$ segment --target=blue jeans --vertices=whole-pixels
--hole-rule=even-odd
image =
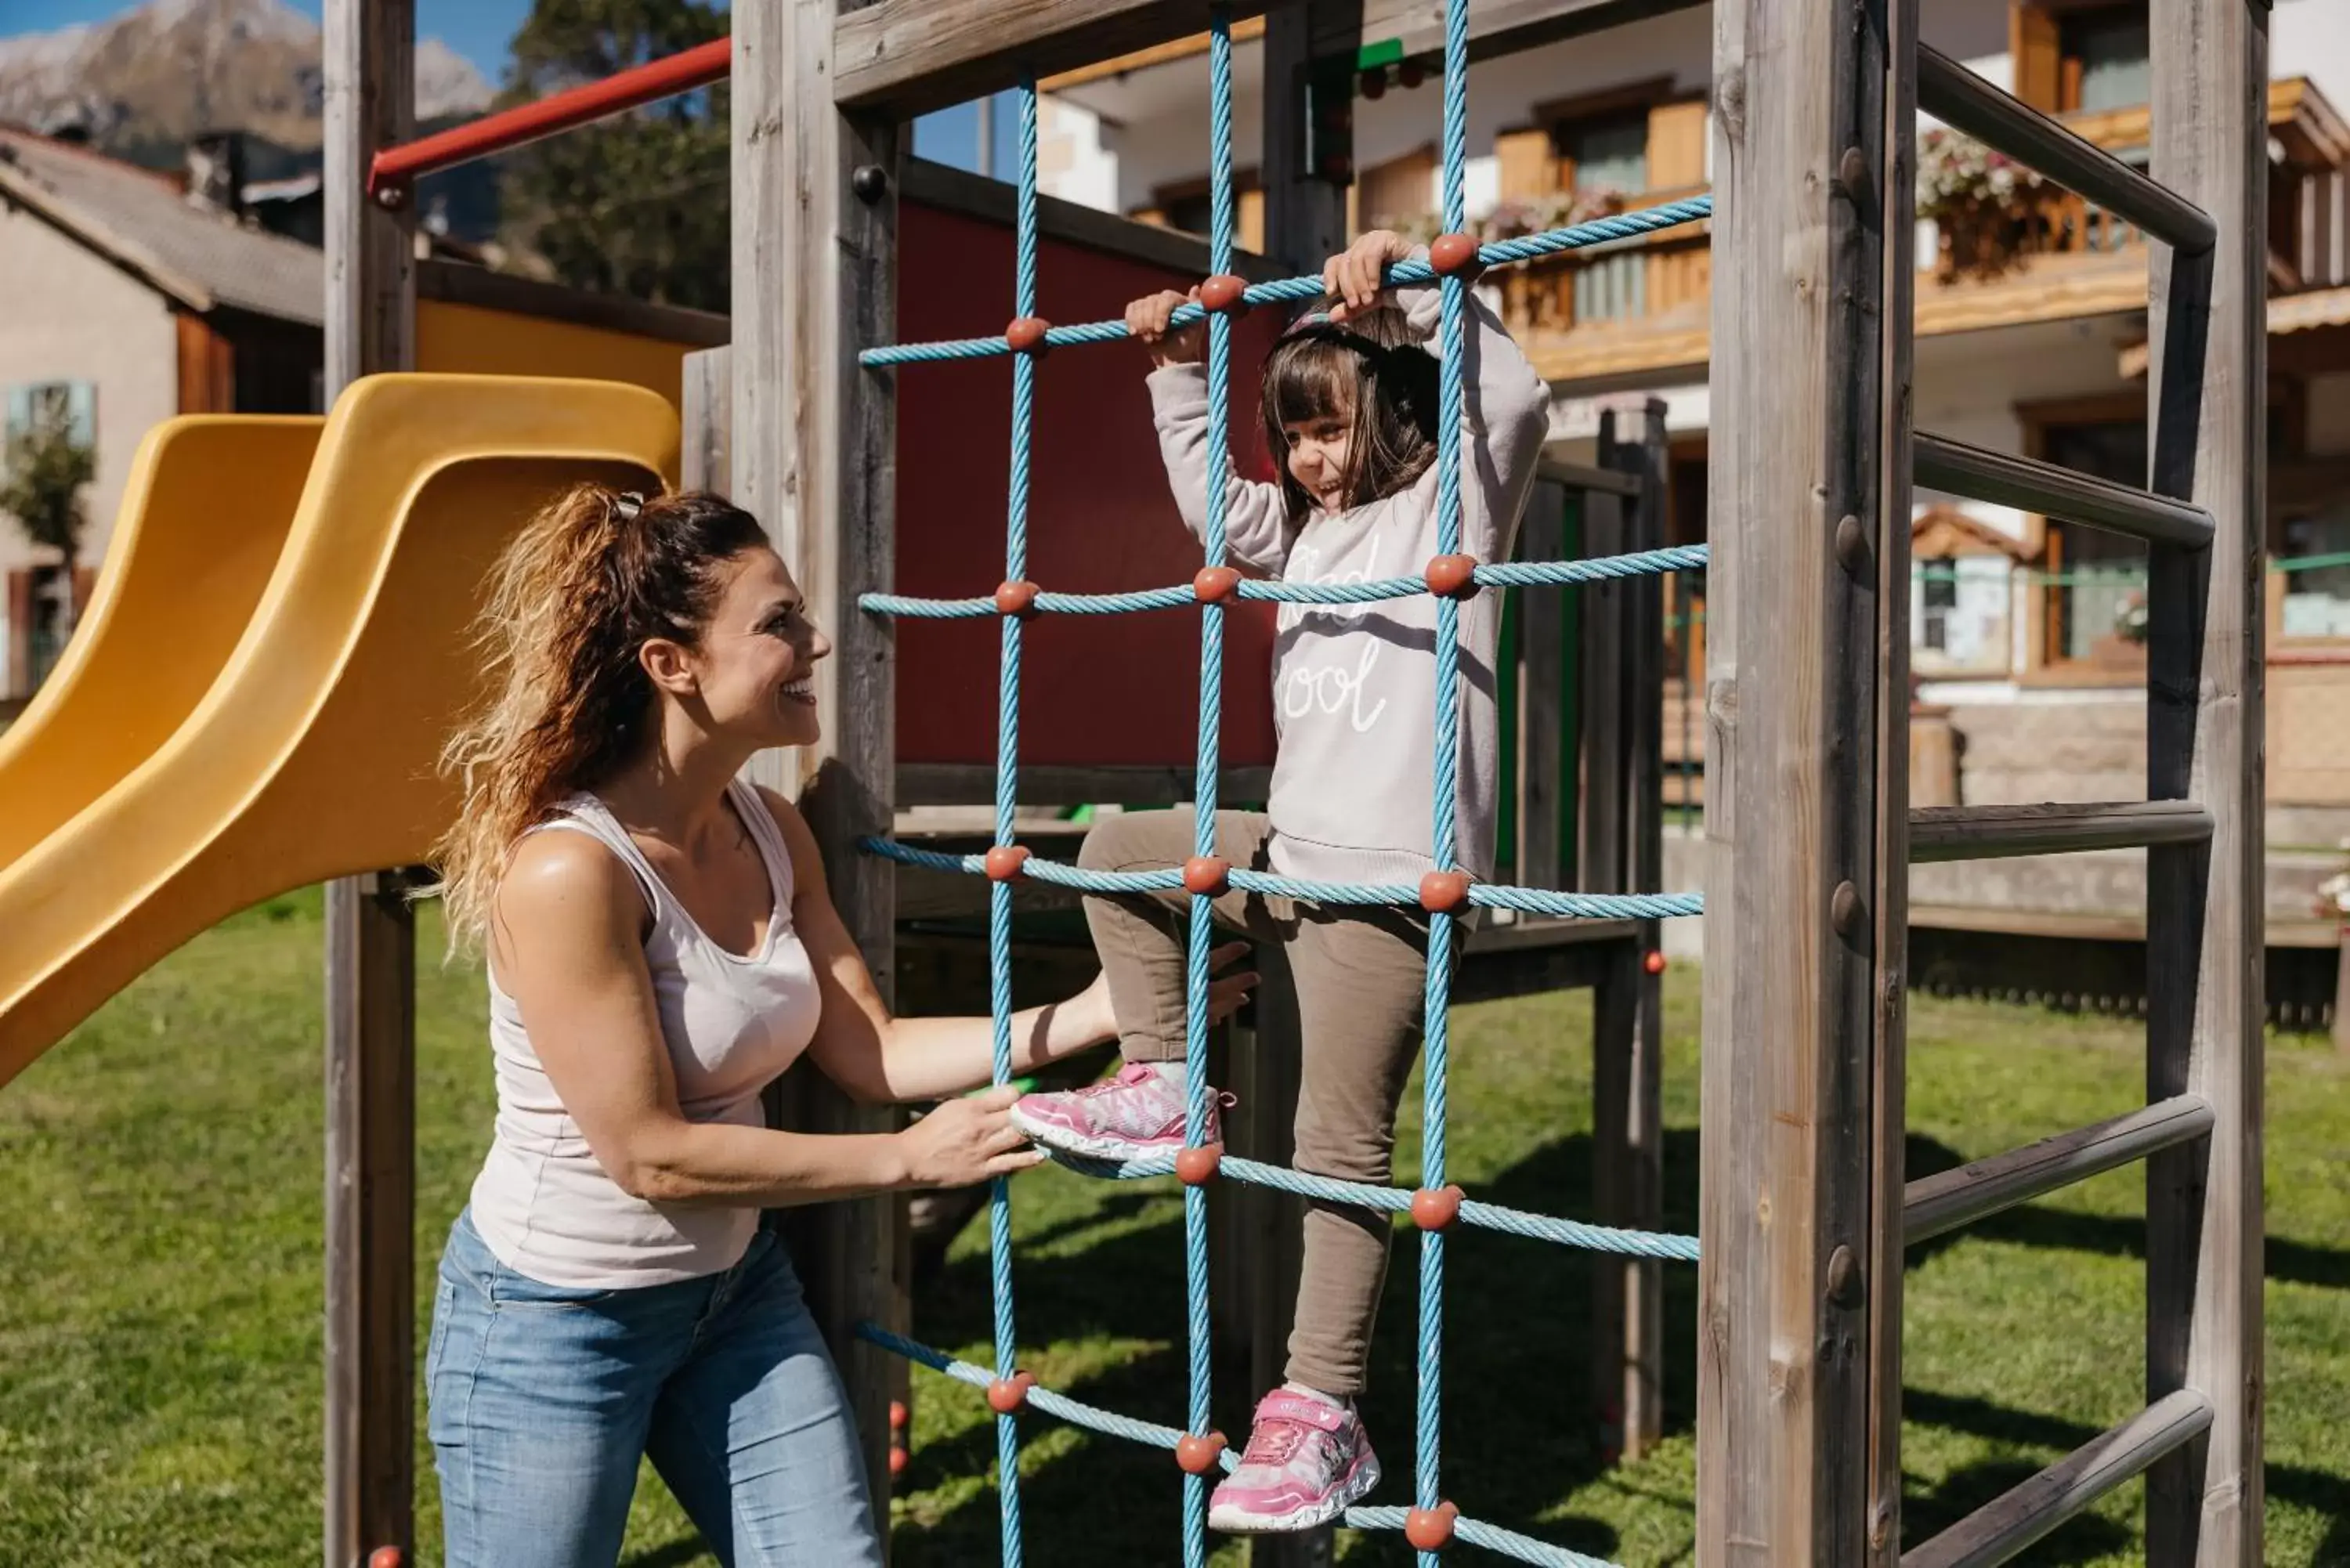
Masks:
[[[841,1385],[779,1241],[764,1227],[736,1266],[707,1278],[632,1289],[576,1289],[542,1284],[500,1264],[464,1212],[456,1220],[441,1263],[426,1370],[431,1437],[441,1482],[448,1568],[608,1568],[618,1561],[641,1458],[648,1455],[723,1563],[748,1568],[880,1568],[861,1452]]]

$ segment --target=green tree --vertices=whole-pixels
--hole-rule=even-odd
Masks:
[[[65,567],[66,618],[69,628],[78,610],[72,587],[81,538],[88,521],[81,493],[95,478],[95,453],[90,445],[78,438],[70,410],[58,401],[36,405],[29,421],[11,433],[5,446],[5,472],[0,472],[0,510],[12,516],[31,544],[57,552]]]
[[[731,262],[728,220],[730,123],[723,85],[533,143],[511,155],[501,176],[502,238],[515,252],[538,258],[564,283],[657,302],[723,312],[727,308]],[[727,14],[702,0],[539,0],[516,35],[502,105],[525,102],[725,36]]]

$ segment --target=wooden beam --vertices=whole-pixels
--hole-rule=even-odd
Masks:
[[[834,100],[842,107],[870,110],[904,119],[1019,85],[1024,78],[1044,78],[1097,62],[1187,38],[1209,26],[1207,0],[879,0],[860,9],[843,9],[832,42]],[[1236,23],[1295,0],[1231,0],[1229,9]]]
[[[1917,864],[2142,847],[2155,844],[2207,844],[2213,826],[2209,812],[2189,801],[2152,800],[2113,804],[1960,806],[1921,808],[1910,813],[1910,861]]]
[[[2147,1386],[2150,1403],[2191,1391],[2210,1404],[2210,1433],[2172,1451],[2147,1472],[2146,1544],[2153,1568],[2250,1568],[2262,1560],[2262,1146],[2264,785],[2262,652],[2267,381],[2262,305],[2267,228],[2268,9],[2239,0],[2158,0],[2153,9],[2152,176],[2210,213],[2221,238],[2205,260],[2154,252],[2149,304],[2151,489],[2195,502],[2213,517],[2217,531],[2208,550],[2158,548],[2149,553],[2148,798],[2196,800],[2213,818],[2210,843],[2148,852],[2148,1100],[2192,1093],[2211,1105],[2216,1123],[2207,1142],[2158,1154],[2147,1163]]]
[[[381,1547],[413,1553],[414,1342],[414,929],[401,876],[336,878],[325,896],[326,1143],[325,1500],[322,1552],[325,1568],[352,1568]],[[330,0],[324,17],[325,264],[324,390],[329,402],[359,376],[409,369],[413,362],[414,264],[410,223],[366,199],[364,176],[376,151],[412,134],[413,0]]]
[[[2187,1095],[1908,1183],[1902,1209],[1905,1243],[1913,1245],[2097,1174],[2206,1136],[2215,1121],[2211,1106],[2198,1096]]]
[[[1876,926],[1887,872],[1878,862],[1880,624],[1876,565],[1882,518],[1888,366],[1883,340],[1888,47],[1882,5],[1865,0],[1719,0],[1714,8],[1714,426],[1711,433],[1705,962],[1698,1455],[1697,1561],[1710,1568],[1784,1563],[1855,1568],[1867,1559],[1874,1085],[1881,1028]]]
[[[894,974],[894,868],[855,849],[858,838],[891,829],[895,711],[893,640],[887,622],[850,610],[863,592],[889,590],[893,580],[895,404],[892,379],[857,365],[859,348],[888,340],[894,326],[899,157],[893,117],[837,110],[829,91],[836,26],[833,0],[794,0],[738,10],[733,29],[734,393],[732,456],[736,498],[760,516],[797,578],[830,615],[836,653],[818,669],[824,738],[805,761],[811,781],[801,800],[823,852],[835,904],[887,1000]],[[837,1361],[859,1430],[879,1534],[888,1541],[888,1404],[907,1378],[904,1364],[854,1337],[857,1323],[869,1319],[899,1333],[909,1328],[910,1255],[905,1194],[812,1207],[791,1217],[790,1234],[812,1308]],[[811,1067],[800,1068],[788,1100],[798,1130],[830,1134],[883,1132],[900,1125],[896,1108],[857,1106]]]
[[[1049,93],[1057,92],[1157,65],[1190,58],[1206,53],[1211,46],[1209,34],[1198,33],[1172,41],[1068,70],[1039,81],[1039,90]],[[1268,19],[1259,16],[1238,20],[1230,30],[1231,40],[1236,46],[1263,37]]]
[[[1705,5],[1708,0],[1477,0],[1469,12],[1470,56],[1472,62],[1531,49],[1569,38],[1604,31]],[[1364,43],[1398,43],[1406,56],[1440,52],[1444,36],[1443,0],[1364,0],[1360,36]],[[1316,36],[1315,55],[1352,51],[1354,47],[1336,36]]]
[[[1977,1511],[1900,1559],[1900,1568],[1987,1568],[2006,1562],[2163,1458],[2179,1451],[2215,1423],[2210,1402],[2182,1391],[2160,1400]]]
[[[732,483],[733,354],[731,348],[720,347],[697,351],[685,357],[682,379],[681,414],[681,438],[680,484],[685,490],[727,490]]]
[[[1211,271],[1208,242],[1201,237],[1049,196],[1038,197],[1037,227],[1040,238],[1076,244],[1108,254],[1205,276]],[[903,161],[900,200],[982,218],[1011,227],[1014,220],[1016,188],[1014,184],[931,161],[909,158]],[[1290,270],[1255,254],[1235,249],[1232,271],[1253,282],[1289,276]]]

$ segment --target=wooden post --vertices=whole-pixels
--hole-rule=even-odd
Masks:
[[[1874,927],[1889,868],[1877,860],[1878,684],[1877,539],[1905,520],[1881,517],[1886,391],[1882,357],[1887,47],[1883,0],[1717,0],[1714,34],[1711,546],[1706,800],[1706,929],[1698,1469],[1698,1561],[1707,1568],[1786,1563],[1846,1568],[1866,1559],[1872,1090],[1880,1019]]]
[[[414,1438],[413,1192],[414,932],[403,875],[389,874],[332,880],[326,888],[326,1236],[324,1564],[349,1568],[384,1546],[412,1553],[412,1457]],[[366,173],[375,151],[412,134],[412,0],[330,0],[324,17],[326,265],[324,388],[329,404],[354,379],[412,365],[414,255],[410,223],[366,197]]]
[[[1268,10],[1263,44],[1263,126],[1265,252],[1287,272],[1311,273],[1347,243],[1346,188],[1314,176],[1307,167],[1305,81],[1315,37],[1343,38],[1360,25],[1361,0],[1311,0]],[[1264,980],[1253,1030],[1232,1032],[1232,1085],[1238,1096],[1235,1152],[1284,1165],[1294,1158],[1294,1125],[1302,1059],[1294,993],[1276,954],[1259,953]],[[1234,1211],[1233,1231],[1250,1248],[1240,1267],[1248,1300],[1246,1317],[1252,1399],[1277,1385],[1284,1368],[1302,1260],[1303,1200],[1263,1189],[1226,1183]],[[1248,1550],[1251,1568],[1324,1568],[1335,1559],[1335,1532],[1328,1529],[1251,1538]]]
[[[1625,999],[1611,1005],[1603,989],[1595,1002],[1596,1048],[1619,1060],[1595,1076],[1595,1096],[1612,1125],[1595,1150],[1616,1168],[1595,1190],[1609,1193],[1615,1211],[1605,1222],[1651,1231],[1662,1224],[1661,976],[1647,971],[1646,957],[1661,951],[1659,922],[1650,920],[1609,972]],[[1623,847],[1627,871],[1623,891],[1662,891],[1661,745],[1664,638],[1661,578],[1646,576],[1620,585],[1624,710],[1621,731]],[[1620,1456],[1627,1460],[1642,1457],[1662,1438],[1662,1271],[1655,1260],[1601,1261],[1600,1272],[1611,1277],[1600,1299],[1617,1316],[1595,1318],[1596,1342],[1617,1353],[1612,1377],[1595,1391],[1615,1413]],[[1633,552],[1663,545],[1668,453],[1664,401],[1651,397],[1644,404],[1639,441],[1613,443],[1612,464],[1641,479],[1640,494],[1626,508],[1621,548]]]
[[[1877,860],[1875,922],[1877,1039],[1868,1138],[1870,1225],[1862,1272],[1868,1300],[1866,1562],[1870,1568],[1898,1568],[1900,1557],[1902,1365],[1906,1181],[1906,1016],[1909,846],[1910,551],[1913,476],[1912,419],[1918,0],[1886,0],[1887,80],[1883,99],[1884,152],[1878,199],[1882,204],[1881,345],[1884,412],[1878,441],[1879,527],[1875,541],[1877,617]],[[1869,565],[1862,559],[1849,569],[1865,574]]]
[[[727,491],[732,487],[733,349],[723,346],[688,353],[684,362],[681,410],[681,441],[680,483],[682,489]]]
[[[733,494],[760,518],[830,628],[837,649],[818,672],[825,737],[810,756],[814,778],[802,801],[823,850],[833,897],[886,999],[892,992],[896,882],[889,863],[857,852],[859,836],[889,834],[893,825],[894,644],[887,623],[856,610],[858,595],[889,588],[894,570],[894,392],[890,378],[858,367],[858,350],[894,333],[899,131],[892,116],[843,113],[833,105],[833,0],[790,0],[738,11],[733,26]],[[910,1258],[903,1194],[820,1206],[795,1218],[795,1254],[812,1307],[838,1362],[860,1430],[878,1521],[886,1541],[889,1399],[907,1376],[903,1364],[854,1337],[856,1324],[869,1319],[899,1332],[909,1327]],[[798,1127],[815,1133],[874,1132],[899,1126],[895,1108],[856,1106],[819,1075],[803,1069],[792,1100]]]
[[[2146,1548],[2155,1567],[2247,1568],[2262,1561],[2263,892],[2262,570],[2266,435],[2265,332],[2267,8],[2241,0],[2158,0],[2153,10],[2152,176],[2210,213],[2220,237],[2208,259],[2153,248],[2149,328],[2150,488],[2207,506],[2218,528],[2208,552],[2153,546],[2150,575],[2148,797],[2200,801],[2214,823],[2210,846],[2157,847],[2148,852],[2148,1099],[2188,1091],[2206,1098],[2217,1116],[2209,1141],[2157,1155],[2147,1164],[2148,1402],[2186,1387],[2210,1401],[2210,1430],[2148,1470]]]
[[[1518,828],[1521,885],[1550,890],[1565,890],[1575,853],[1575,826],[1567,810],[1572,781],[1567,771],[1573,749],[1567,737],[1566,658],[1569,595],[1586,591],[1571,587],[1517,590],[1520,634],[1522,723],[1518,753],[1523,779]],[[1566,490],[1546,480],[1537,480],[1534,501],[1521,528],[1520,558],[1534,562],[1565,559],[1568,554],[1565,512]]]

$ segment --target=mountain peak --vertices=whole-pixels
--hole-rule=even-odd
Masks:
[[[283,0],[149,0],[106,21],[0,40],[0,118],[50,130],[78,124],[99,145],[131,156],[161,157],[200,130],[233,129],[249,130],[292,147],[316,146],[320,136],[322,36],[317,24]],[[478,112],[491,101],[491,87],[475,67],[439,40],[427,38],[416,49],[417,110],[421,120]]]

